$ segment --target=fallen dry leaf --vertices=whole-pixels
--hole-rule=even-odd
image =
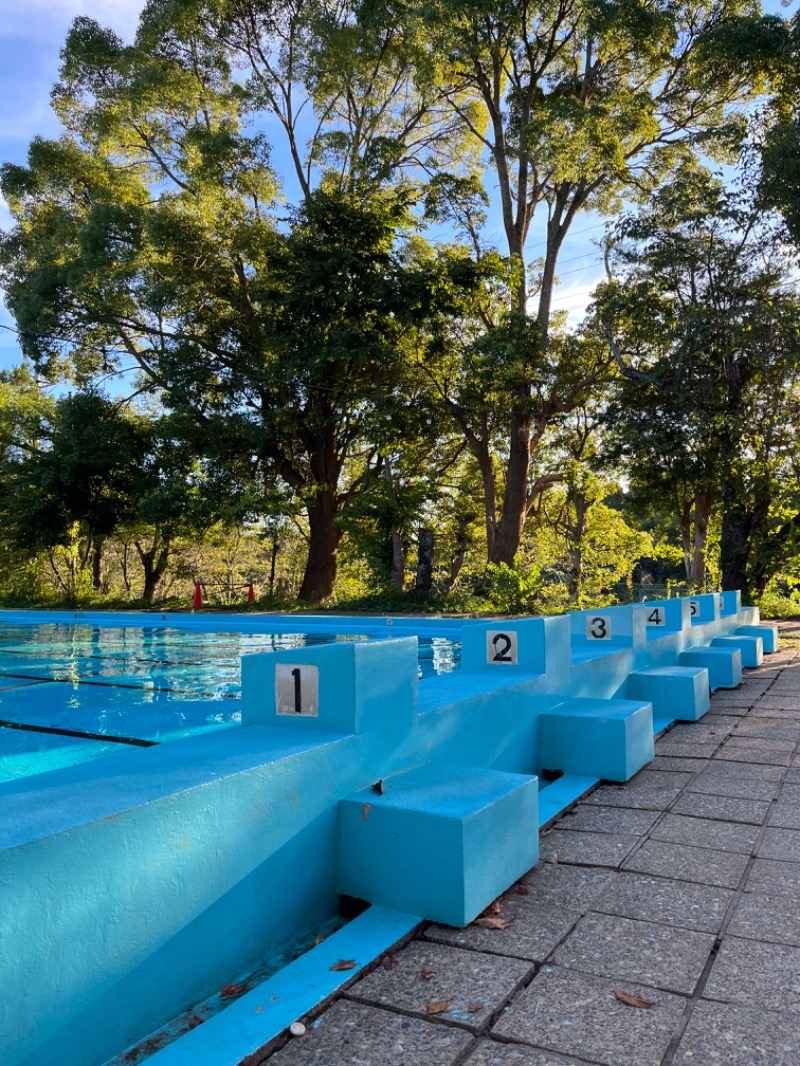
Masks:
[[[436,976],[436,971],[428,967],[424,966],[421,971],[421,975],[424,979],[429,980],[435,976]]]
[[[496,899],[482,911],[479,917],[483,918],[495,916],[501,912],[502,906],[499,899]]]
[[[443,1000],[437,1000],[428,1003],[426,1006],[426,1012],[429,1014],[439,1014],[445,1011],[449,1006],[449,1001]]]
[[[516,886],[515,890],[516,894],[524,896],[529,894],[529,889],[527,885],[520,884]]]
[[[395,956],[388,954],[382,958],[381,963],[384,969],[391,970],[395,968],[399,965],[397,960]]]
[[[485,929],[504,929],[511,925],[514,921],[514,916],[505,919],[497,917],[478,918],[473,924]]]
[[[204,1023],[205,1019],[200,1017],[196,1015],[193,1015],[188,1018],[187,1022],[187,1026],[189,1030],[193,1030]]]
[[[341,959],[334,964],[330,969],[335,972],[346,971],[351,970],[356,968],[357,964],[355,960],[351,960]]]
[[[654,1006],[654,1001],[651,1001],[635,993],[619,989],[615,989],[614,994],[619,1001],[631,1007],[642,1009],[647,1009]]]
[[[223,986],[220,991],[221,997],[226,998],[239,995],[246,991],[246,985],[242,983],[236,983]]]
[[[480,1011],[486,1005],[481,1001],[476,1001],[468,1005],[466,1009],[468,1013],[476,1013]]]
[[[318,935],[315,939],[315,947],[323,942],[324,942],[325,938],[324,936]]]

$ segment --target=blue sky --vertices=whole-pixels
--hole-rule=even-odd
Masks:
[[[58,137],[59,125],[50,108],[49,94],[58,72],[60,50],[72,20],[79,15],[89,16],[112,28],[125,39],[132,39],[143,0],[7,0],[0,0],[0,161],[25,163],[28,142],[36,135]],[[569,311],[573,322],[580,318],[593,286],[602,276],[601,256],[593,242],[602,237],[603,223],[597,215],[584,215],[577,219],[561,253],[559,264],[560,285],[555,297],[554,308]],[[0,369],[20,362],[20,353],[13,334],[0,329]],[[541,250],[541,235],[534,230],[529,247],[529,257],[534,258]],[[0,227],[8,227],[10,219],[6,206],[0,198]],[[13,325],[13,321],[5,307],[0,306],[0,325]],[[786,14],[778,0],[768,0],[765,9]],[[277,144],[273,159],[280,168],[280,152]]]

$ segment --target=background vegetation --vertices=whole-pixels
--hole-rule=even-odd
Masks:
[[[16,224],[0,238],[0,278],[26,360],[0,380],[0,597],[4,603],[188,604],[197,578],[214,604],[241,604],[252,580],[260,606],[334,605],[341,609],[553,611],[707,587],[737,588],[772,612],[798,611],[800,502],[798,249],[800,237],[800,24],[743,0],[476,2],[364,0],[150,0],[131,45],[90,19],[77,18],[65,44],[53,103],[66,131],[58,141],[33,140],[25,167],[3,166],[0,186]],[[578,327],[552,304],[561,248],[577,218],[591,209],[609,219],[602,241],[607,275]],[[543,226],[542,255],[530,254],[533,224]]]

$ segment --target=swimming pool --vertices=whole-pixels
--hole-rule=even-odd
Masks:
[[[216,632],[190,631],[166,626],[108,626],[76,622],[0,625],[0,781],[26,776],[114,753],[126,745],[144,747],[240,723],[241,659],[252,654],[345,641],[374,639],[375,633],[339,633],[335,628],[276,632]],[[460,644],[445,637],[423,636],[419,638],[419,675],[421,680],[459,668]]]

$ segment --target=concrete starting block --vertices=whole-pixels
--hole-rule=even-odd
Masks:
[[[760,636],[740,635],[723,636],[712,638],[711,647],[719,647],[740,648],[742,660],[742,666],[748,668],[755,668],[762,664],[763,658],[763,642]]]
[[[560,770],[567,774],[583,775],[625,782],[654,757],[652,703],[633,700],[577,698],[557,704],[539,715],[539,740],[541,765],[547,769]]]
[[[538,858],[538,778],[446,764],[430,764],[385,778],[380,795],[372,788],[361,789],[339,803],[339,891],[369,902],[459,927],[468,924],[500,894],[534,865]]]
[[[632,699],[646,700],[652,703],[654,719],[671,721],[698,721],[709,709],[710,705],[708,668],[701,666],[672,666],[634,671],[628,677],[627,695]]]
[[[763,623],[756,625],[738,626],[734,631],[734,635],[741,635],[759,637],[762,639],[764,653],[769,654],[775,653],[778,649],[779,643],[779,631],[777,625]]]
[[[719,688],[735,688],[742,682],[742,669],[741,652],[739,648],[715,647],[706,647],[702,648],[692,648],[679,653],[679,664],[683,666],[705,667],[708,672],[710,686],[712,690]]]

